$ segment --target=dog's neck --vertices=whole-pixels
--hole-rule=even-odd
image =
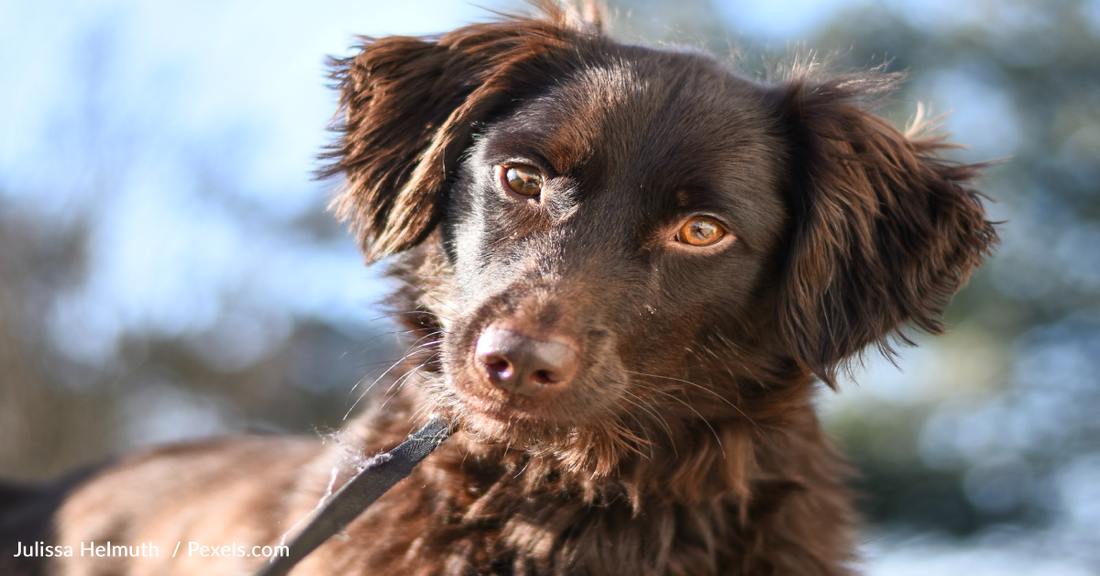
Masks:
[[[648,442],[612,454],[599,444],[613,440],[597,438],[571,446],[518,445],[489,440],[463,429],[461,420],[444,450],[455,463],[438,469],[464,476],[463,483],[483,485],[478,488],[486,494],[499,484],[520,488],[525,495],[536,497],[541,494],[572,494],[592,506],[628,503],[638,513],[650,507],[668,505],[688,506],[724,501],[746,510],[762,493],[773,497],[777,490],[799,489],[807,480],[806,469],[819,469],[806,454],[818,454],[830,460],[834,455],[818,424],[811,403],[815,382],[808,376],[779,390],[770,389],[766,402],[741,401],[738,412],[718,419],[684,419],[667,421],[668,430],[656,429],[637,434]],[[347,430],[362,443],[365,454],[380,451],[394,446],[428,414],[439,411],[430,394],[418,386],[405,386],[355,420]],[[839,478],[819,478],[831,484]],[[614,461],[600,461],[601,456]]]
[[[444,542],[460,533],[474,532],[492,544],[492,554],[518,562],[564,566],[595,542],[637,541],[672,554],[703,554],[719,565],[744,565],[746,573],[768,573],[775,562],[766,551],[784,543],[801,550],[808,542],[825,542],[825,547],[806,552],[813,560],[792,570],[782,573],[805,573],[825,556],[839,562],[848,560],[854,519],[843,483],[849,471],[822,432],[812,409],[813,380],[808,377],[782,392],[785,399],[774,404],[744,405],[754,422],[744,418],[682,424],[693,428],[680,431],[675,448],[654,438],[653,452],[629,453],[607,474],[595,474],[591,467],[569,468],[568,458],[523,446],[484,442],[460,430],[419,466],[413,479],[397,486],[395,497],[411,508],[424,507],[445,511],[442,520],[426,525],[411,518],[384,543],[390,553],[401,555],[417,542]],[[368,454],[393,447],[433,409],[423,388],[407,385],[377,408],[362,415],[347,428]],[[615,566],[619,573],[642,573],[642,566]],[[322,490],[329,477],[327,469],[317,476],[316,490]],[[730,545],[719,552],[705,552],[721,541]]]

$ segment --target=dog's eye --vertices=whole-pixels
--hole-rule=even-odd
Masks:
[[[696,217],[687,221],[680,229],[676,237],[677,241],[694,246],[707,246],[713,244],[718,241],[726,235],[726,231],[722,225],[713,219],[705,217]]]
[[[503,181],[512,191],[523,196],[530,197],[537,197],[541,191],[543,184],[543,178],[541,173],[537,170],[531,167],[522,165],[503,166]]]

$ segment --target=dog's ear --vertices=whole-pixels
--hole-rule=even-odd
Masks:
[[[331,62],[340,95],[340,108],[334,129],[340,136],[323,157],[335,161],[320,172],[321,178],[343,173],[347,185],[333,203],[339,217],[352,223],[369,262],[409,248],[424,240],[438,224],[442,195],[476,126],[507,105],[539,79],[544,83],[565,71],[569,53],[577,53],[577,47],[598,37],[598,23],[590,24],[558,4],[541,2],[543,14],[538,18],[508,17],[497,22],[463,27],[437,38],[390,37],[364,38],[359,55]]]
[[[950,146],[934,136],[910,137],[869,111],[871,99],[891,91],[900,78],[896,75],[872,74],[825,81],[794,79],[778,89],[783,124],[791,143],[789,192],[792,210],[792,232],[790,250],[784,273],[779,320],[785,345],[798,363],[834,387],[837,368],[873,342],[888,356],[893,352],[887,339],[893,335],[910,342],[900,331],[907,322],[937,335],[944,330],[940,318],[949,299],[961,286],[998,238],[992,223],[986,220],[979,194],[966,185],[983,166],[954,163],[939,157],[938,150]]]

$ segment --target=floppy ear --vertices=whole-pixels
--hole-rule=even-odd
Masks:
[[[867,99],[891,91],[900,76],[881,74],[817,82],[795,79],[780,89],[784,128],[792,143],[790,194],[793,223],[791,245],[781,294],[780,327],[786,345],[798,363],[834,387],[837,367],[873,342],[888,356],[893,352],[886,338],[894,334],[911,343],[899,330],[907,321],[930,333],[943,333],[942,310],[998,239],[992,223],[986,220],[979,194],[965,184],[984,166],[961,164],[942,159],[937,151],[950,146],[937,137],[910,138],[867,109]]]
[[[331,62],[340,93],[339,121],[332,127],[340,136],[322,157],[336,161],[319,173],[322,178],[342,173],[346,178],[346,186],[333,203],[340,219],[351,222],[369,262],[406,249],[424,240],[438,223],[441,198],[475,127],[508,104],[521,90],[530,90],[534,79],[546,80],[562,73],[564,53],[598,34],[596,28],[585,25],[572,13],[549,2],[542,2],[542,18],[507,18],[499,22],[467,26],[433,39],[405,37],[364,38],[359,55]]]

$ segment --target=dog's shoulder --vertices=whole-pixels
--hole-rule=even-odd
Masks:
[[[57,513],[57,544],[77,549],[95,544],[139,545],[143,542],[192,542],[216,545],[222,542],[227,518],[232,518],[236,531],[260,541],[269,541],[282,529],[288,508],[294,504],[290,498],[304,470],[325,450],[318,440],[272,436],[244,436],[170,445],[139,451],[98,472],[72,491]],[[171,556],[172,550],[158,550],[159,558]]]

